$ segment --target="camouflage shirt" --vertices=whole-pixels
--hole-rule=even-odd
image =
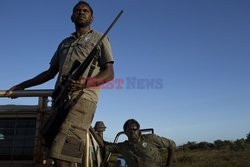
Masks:
[[[57,68],[59,72],[58,78],[55,86],[57,86],[61,83],[63,76],[68,74],[75,60],[77,60],[81,63],[84,61],[91,51],[97,42],[101,37],[101,34],[94,30],[90,30],[89,32],[83,35],[78,38],[76,38],[74,34],[67,38],[62,41],[50,62],[51,65],[57,67]],[[112,53],[110,44],[108,38],[104,38],[101,43],[98,47],[98,60],[96,64],[95,70],[93,71],[92,76],[96,76],[100,71],[101,67],[106,63],[113,63]],[[82,97],[83,98],[87,99],[96,103],[97,103],[99,94],[99,89],[95,88],[86,88],[88,89],[84,89],[84,93]],[[87,78],[88,72],[90,68],[89,66],[82,76],[83,78]],[[77,94],[77,92],[74,93]]]
[[[126,161],[128,165],[128,167],[159,167],[164,163],[166,163],[166,159],[167,155],[166,152],[170,147],[174,148],[175,147],[175,143],[171,140],[152,134],[147,134],[149,135],[141,135],[139,142],[135,144],[132,144],[127,141],[119,143],[113,144],[115,143],[106,143],[105,145],[105,149],[113,153],[119,153],[123,156]],[[164,152],[165,150],[164,158],[162,155],[163,150]]]

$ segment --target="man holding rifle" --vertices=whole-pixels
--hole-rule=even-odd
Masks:
[[[84,147],[86,140],[86,135],[92,121],[96,109],[96,105],[98,101],[99,91],[98,86],[112,80],[114,76],[112,52],[108,38],[105,37],[97,48],[95,48],[95,53],[97,58],[93,60],[87,69],[82,75],[79,80],[70,80],[68,90],[71,99],[76,98],[79,94],[79,92],[83,92],[76,104],[71,108],[52,143],[50,147],[50,156],[54,159],[56,167],[71,167],[75,163],[81,163],[84,151]],[[77,68],[76,62],[78,62],[78,67],[80,63],[82,63],[93,49],[95,45],[101,37],[101,34],[94,30],[90,29],[90,25],[93,20],[93,11],[90,5],[84,1],[79,1],[74,7],[71,19],[75,26],[75,32],[70,36],[63,40],[58,47],[58,48],[51,60],[49,69],[43,72],[31,79],[23,82],[10,88],[9,91],[21,90],[44,83],[54,78],[58,72],[58,78],[55,86],[55,90],[62,85],[64,81],[72,71]],[[66,101],[61,101],[57,104],[62,104]]]

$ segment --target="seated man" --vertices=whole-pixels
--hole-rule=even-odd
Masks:
[[[128,119],[125,123],[123,127],[124,131],[128,138],[129,139],[125,141],[120,143],[109,143],[105,141],[99,136],[91,129],[90,130],[96,139],[100,146],[104,148],[108,151],[114,153],[119,153],[123,156],[127,163],[129,167],[158,167],[162,166],[163,161],[161,149],[168,149],[167,160],[164,165],[167,167],[169,167],[173,159],[174,155],[174,151],[176,146],[174,141],[152,134],[142,135],[139,130],[140,129],[140,125],[137,121],[133,119]]]

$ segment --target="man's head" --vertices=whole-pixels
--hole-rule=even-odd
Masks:
[[[127,136],[129,141],[133,142],[137,142],[138,141],[140,137],[140,133],[139,128],[140,130],[140,124],[134,119],[130,119],[126,121],[123,127],[124,131]]]
[[[87,2],[83,1],[79,1],[74,7],[72,12],[74,12],[76,9],[78,5],[83,5],[81,4],[88,6],[89,10],[90,8],[91,16],[93,16],[93,9],[92,8]]]
[[[93,10],[89,4],[87,2],[83,1],[79,1],[74,7],[73,9],[71,18],[72,22],[74,22],[76,26],[80,27],[84,27],[88,26],[92,23],[93,19]]]

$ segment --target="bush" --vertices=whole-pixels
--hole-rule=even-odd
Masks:
[[[246,142],[250,144],[250,131],[246,136]]]
[[[247,145],[244,139],[239,139],[235,141],[230,147],[230,149],[236,151],[243,150],[247,149]]]

